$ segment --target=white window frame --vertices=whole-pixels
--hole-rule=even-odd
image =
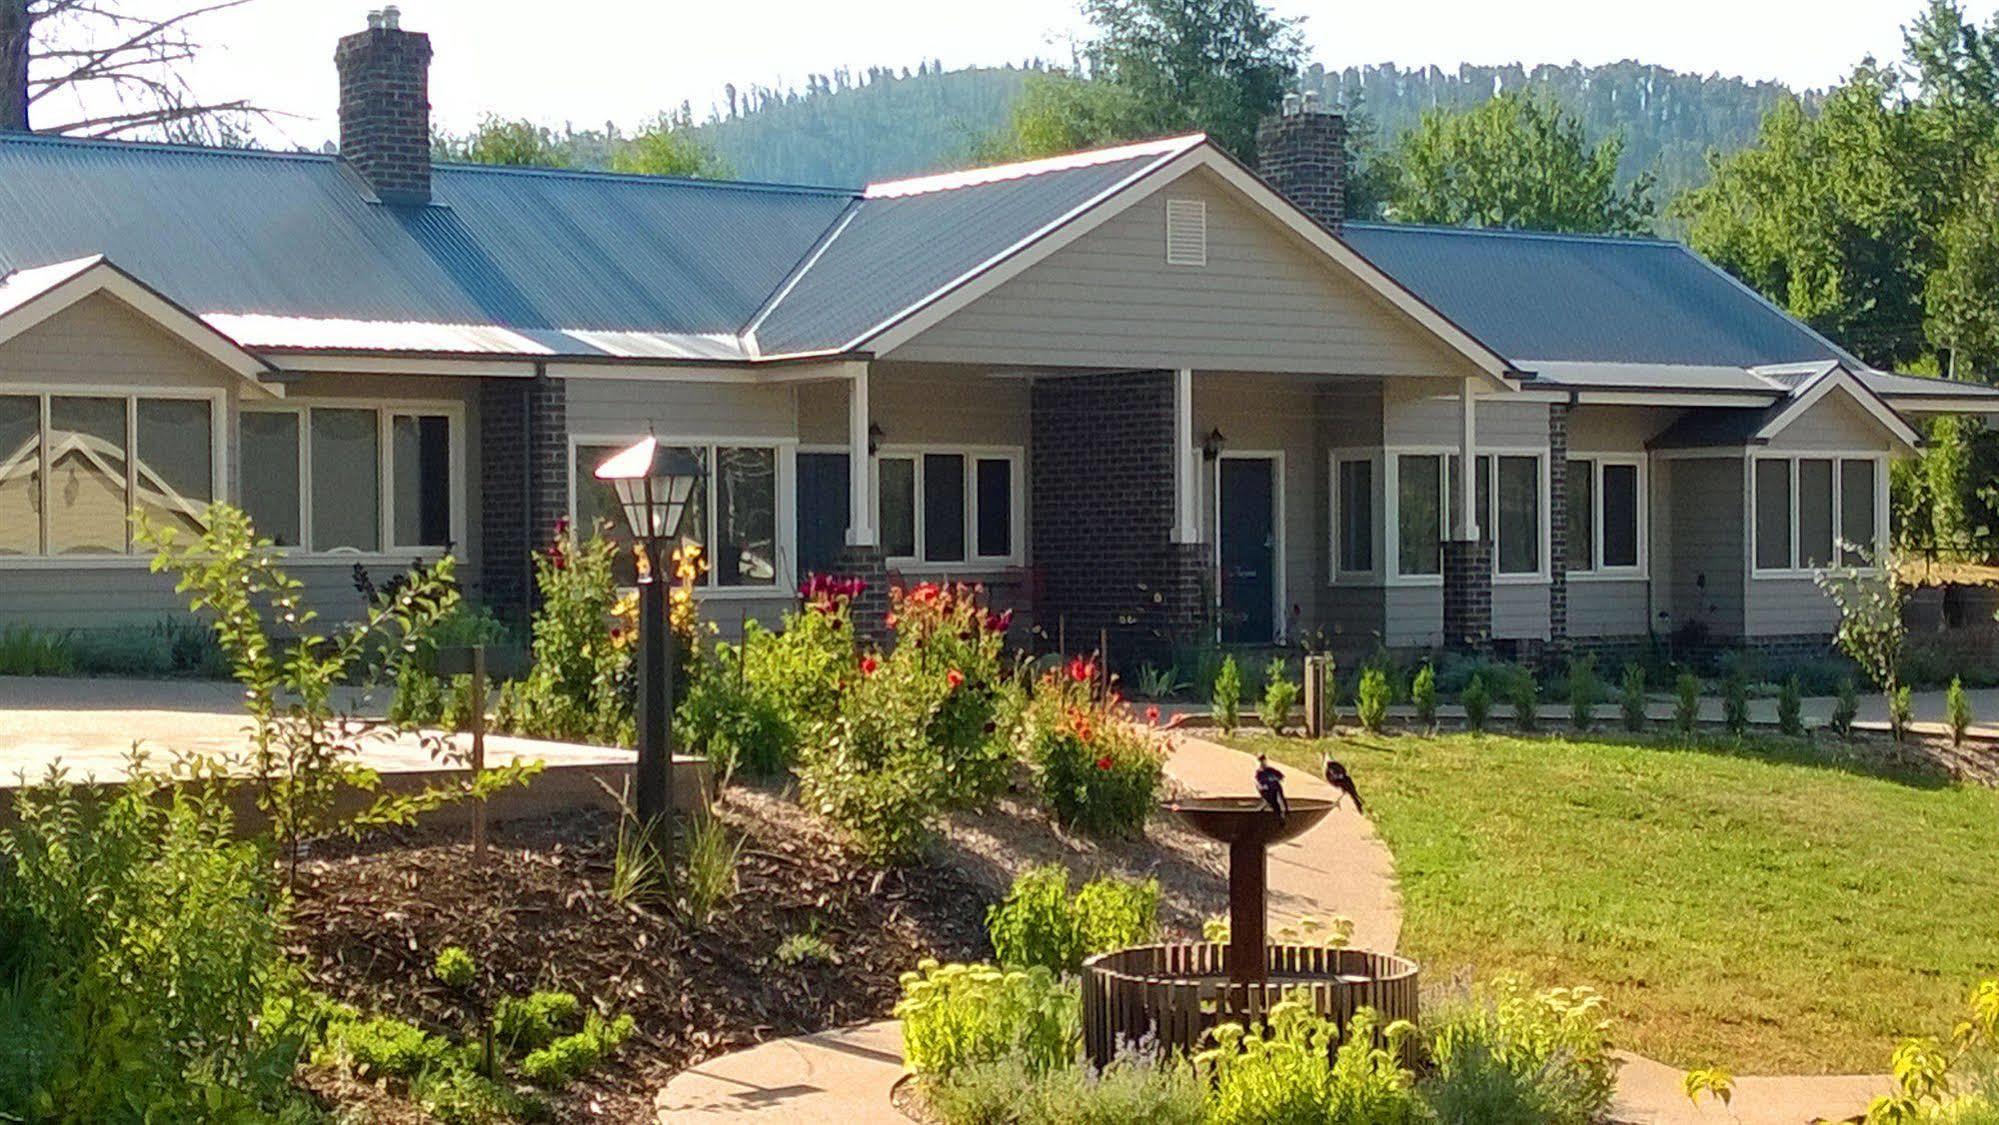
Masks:
[[[1649,458],[1637,455],[1572,450],[1566,460],[1587,462],[1591,465],[1592,548],[1590,568],[1566,570],[1567,579],[1573,581],[1619,581],[1649,579],[1649,475]],[[1604,526],[1604,492],[1602,486],[1603,468],[1608,465],[1633,467],[1636,471],[1636,564],[1628,566],[1606,566],[1603,560]]]
[[[1814,578],[1820,571],[1844,565],[1838,561],[1841,541],[1853,541],[1877,556],[1889,539],[1889,455],[1879,451],[1800,450],[1777,453],[1753,452],[1743,457],[1743,492],[1747,550],[1746,563],[1753,580],[1793,580]],[[1799,460],[1828,460],[1833,463],[1832,528],[1835,558],[1825,567],[1801,566]],[[1788,567],[1766,568],[1757,565],[1756,465],[1763,460],[1788,463],[1788,509],[1791,561]],[[1843,463],[1847,461],[1865,461],[1874,464],[1874,526],[1867,540],[1855,539],[1843,526]],[[1865,567],[1860,570],[1871,573],[1879,568]]]
[[[376,562],[411,561],[446,553],[442,545],[399,546],[395,542],[393,421],[398,417],[441,415],[447,419],[449,485],[452,504],[450,523],[451,555],[463,559],[469,516],[465,405],[451,400],[430,400],[327,398],[298,396],[279,402],[242,403],[238,415],[251,414],[290,414],[298,417],[300,486],[299,509],[301,547],[277,548],[285,557],[309,561]],[[308,411],[317,409],[373,411],[377,416],[378,506],[378,550],[368,551],[346,548],[319,550],[310,546],[313,534],[311,429]]]
[[[694,592],[703,600],[750,600],[789,599],[796,596],[800,579],[796,572],[796,527],[795,504],[797,439],[791,437],[654,435],[660,447],[697,447],[706,449],[703,548],[709,564]],[[774,539],[775,569],[773,584],[766,586],[720,586],[716,580],[711,552],[718,537],[717,472],[715,450],[719,447],[771,449],[775,455]],[[597,446],[623,449],[648,435],[570,434],[567,447],[567,512],[573,536],[581,532],[577,507],[577,452],[580,447]]]
[[[1528,585],[1549,583],[1551,574],[1552,528],[1550,513],[1551,490],[1548,446],[1509,447],[1480,445],[1473,457],[1493,460],[1492,483],[1481,529],[1492,542],[1492,580],[1495,585]],[[1538,568],[1532,572],[1503,573],[1499,571],[1500,526],[1497,517],[1498,494],[1497,461],[1501,457],[1531,457],[1536,460],[1538,484],[1537,522],[1540,545],[1537,552]],[[1453,511],[1448,463],[1460,453],[1456,446],[1387,446],[1381,451],[1389,468],[1380,485],[1385,517],[1383,583],[1392,586],[1418,587],[1443,585],[1442,573],[1406,575],[1399,572],[1400,531],[1399,527],[1400,461],[1403,457],[1440,457],[1442,541],[1448,543]]]
[[[1385,453],[1379,449],[1358,447],[1333,449],[1328,454],[1328,508],[1330,515],[1328,538],[1329,552],[1327,570],[1329,585],[1348,584],[1378,585],[1381,580],[1386,553],[1383,526],[1378,519],[1369,531],[1374,540],[1373,566],[1365,570],[1351,570],[1343,567],[1341,530],[1344,526],[1339,475],[1342,464],[1365,462],[1371,465],[1370,496],[1375,516],[1379,517],[1384,511],[1382,504],[1383,483],[1387,474]]]
[[[227,502],[228,394],[225,388],[193,388],[114,384],[63,385],[55,384],[0,384],[0,397],[37,397],[40,432],[40,479],[45,490],[40,507],[39,539],[45,552],[50,532],[46,489],[50,480],[48,439],[51,397],[123,399],[128,443],[126,473],[127,510],[126,549],[118,554],[65,555],[40,554],[0,556],[0,569],[124,569],[149,567],[153,555],[137,546],[130,523],[135,466],[130,445],[136,441],[137,399],[207,401],[210,405],[211,502]]]
[[[878,533],[881,526],[879,466],[883,459],[913,460],[913,538],[916,555],[886,557],[886,564],[896,570],[913,573],[939,573],[962,572],[1022,565],[1025,533],[1025,450],[1021,446],[948,444],[901,444],[880,446],[870,460],[872,478],[868,495],[873,523]],[[964,538],[966,557],[962,560],[931,561],[924,557],[926,539],[925,456],[962,456],[966,464],[963,479]],[[1010,552],[1004,555],[978,554],[977,465],[978,460],[1003,460],[1010,463]]]

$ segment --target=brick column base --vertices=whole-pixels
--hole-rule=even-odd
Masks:
[[[1446,647],[1452,651],[1483,652],[1490,644],[1492,629],[1492,550],[1490,541],[1481,540],[1476,542],[1456,540],[1442,543],[1443,597],[1443,638]]]
[[[1566,404],[1554,404],[1549,407],[1550,469],[1550,538],[1549,635],[1548,654],[1551,659],[1565,658],[1570,648],[1568,630],[1568,589],[1566,561],[1568,550],[1568,428],[1570,407]]]
[[[850,605],[850,615],[856,635],[862,641],[879,645],[887,639],[889,632],[886,621],[889,605],[889,577],[884,555],[879,547],[848,546],[843,548],[837,559],[837,572],[840,577],[860,578],[865,587]]]

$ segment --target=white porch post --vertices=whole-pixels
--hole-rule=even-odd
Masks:
[[[1192,369],[1182,368],[1174,372],[1173,478],[1174,518],[1171,541],[1183,544],[1200,542],[1198,468],[1195,459],[1192,412]]]
[[[850,509],[846,540],[850,547],[875,547],[878,541],[871,501],[875,491],[869,447],[870,410],[869,405],[869,369],[864,363],[856,369],[849,381],[849,486]]]
[[[1460,390],[1461,416],[1458,493],[1453,499],[1452,539],[1461,542],[1477,541],[1480,536],[1477,507],[1475,379],[1465,378]]]

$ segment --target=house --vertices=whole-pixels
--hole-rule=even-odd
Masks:
[[[1046,632],[1130,648],[1208,632],[1249,644],[1320,630],[1356,645],[1618,646],[1670,629],[1761,647],[1822,646],[1835,616],[1811,577],[1846,542],[1886,538],[1889,463],[1914,451],[1923,414],[1999,411],[1999,392],[1875,371],[1672,242],[1344,224],[1342,119],[1296,102],[1262,127],[1260,175],[1197,135],[845,190],[431,163],[427,95],[429,37],[401,28],[391,9],[339,43],[339,156],[0,135],[0,619],[78,629],[154,619],[183,607],[130,539],[134,511],[192,528],[215,498],[242,505],[331,613],[355,609],[350,572],[456,552],[471,597],[515,614],[531,599],[530,553],[565,515],[583,524],[613,511],[591,467],[649,430],[706,465],[686,534],[710,548],[700,597],[723,626],[781,613],[805,572],[836,570],[872,577],[870,613],[890,578],[976,578]]]

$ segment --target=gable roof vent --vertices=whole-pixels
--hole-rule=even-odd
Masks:
[[[1207,265],[1206,201],[1194,199],[1167,199],[1166,204],[1166,260],[1168,265],[1201,267]]]

